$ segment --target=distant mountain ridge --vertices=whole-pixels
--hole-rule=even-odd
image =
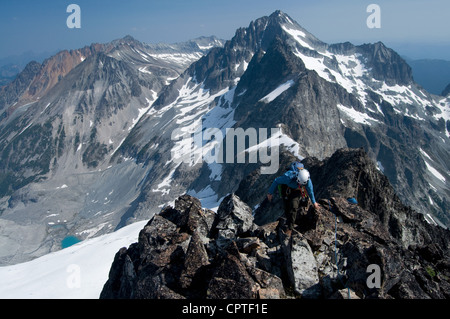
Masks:
[[[181,55],[191,54],[191,56],[186,58],[186,62],[174,61],[173,66],[176,70],[178,64],[180,67],[179,72],[189,65],[196,58],[200,57],[199,53],[203,53],[216,45],[222,45],[223,40],[220,40],[214,37],[200,37],[185,43],[167,44],[157,44],[151,45],[142,43],[138,41],[131,36],[128,35],[123,38],[115,40],[109,43],[102,44],[96,43],[77,50],[64,50],[49,58],[45,59],[35,79],[30,83],[19,81],[24,87],[17,89],[17,83],[10,89],[8,85],[2,89],[1,96],[9,98],[6,100],[0,100],[0,110],[12,106],[12,104],[17,102],[17,107],[27,103],[34,102],[43,95],[77,65],[93,54],[101,52],[114,56],[114,51],[119,48],[127,46],[142,49],[144,54],[148,51],[155,55],[159,54],[157,60],[163,60],[166,53],[168,58],[171,53]],[[139,60],[146,62],[145,56],[141,56]],[[38,64],[34,60],[33,65]],[[115,57],[121,59],[117,54]],[[44,77],[45,81],[41,81]],[[131,54],[136,54],[136,51]]]
[[[63,51],[41,63],[31,62],[12,83],[1,90],[0,99],[2,107],[0,119],[0,153],[2,159],[0,165],[0,209],[4,226],[0,235],[5,242],[13,242],[9,249],[12,256],[17,255],[18,260],[28,253],[26,243],[10,238],[21,226],[22,220],[32,221],[27,227],[34,228],[36,236],[29,243],[38,256],[43,253],[37,247],[42,246],[44,253],[61,248],[58,240],[49,239],[55,237],[63,239],[69,228],[75,236],[75,225],[67,226],[67,221],[72,219],[75,214],[84,227],[92,228],[93,224],[108,224],[103,221],[85,223],[80,221],[107,210],[124,210],[135,194],[132,185],[136,182],[123,183],[123,193],[115,200],[111,188],[100,195],[98,189],[90,191],[88,185],[96,184],[95,188],[109,187],[110,182],[104,182],[103,187],[95,175],[101,175],[110,168],[109,159],[119,147],[139,119],[149,108],[161,89],[180,74],[184,69],[216,45],[221,45],[221,41],[213,37],[204,37],[184,44],[162,45],[146,45],[129,36],[106,44],[94,44],[79,50]],[[132,176],[128,170],[123,176],[126,181]],[[43,222],[47,216],[60,216]],[[74,178],[76,186],[67,180]],[[59,206],[68,200],[71,204]],[[94,225],[93,234],[99,232]],[[90,231],[80,237],[90,236]],[[13,247],[20,247],[16,252]]]
[[[407,62],[412,68],[415,81],[423,87],[429,92],[433,94],[438,95],[447,96],[441,93],[450,82],[450,61],[434,59],[420,59],[416,60],[405,58]]]

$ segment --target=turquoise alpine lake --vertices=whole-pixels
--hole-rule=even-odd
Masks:
[[[61,242],[62,249],[67,248],[79,242],[81,242],[81,240],[74,236],[66,236]]]

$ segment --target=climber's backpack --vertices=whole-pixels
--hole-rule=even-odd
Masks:
[[[309,197],[305,187],[301,186],[297,189],[293,189],[284,184],[283,184],[278,185],[278,186],[280,197],[283,198],[283,201],[289,201],[295,198],[299,198],[299,206],[302,207],[306,207],[308,204]]]

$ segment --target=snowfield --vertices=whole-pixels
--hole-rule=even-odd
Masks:
[[[108,278],[109,271],[115,255],[121,247],[126,247],[137,241],[140,230],[145,226],[148,221],[141,221],[127,226],[112,233],[84,241],[67,248],[41,257],[25,263],[10,266],[0,267],[0,299],[98,299],[105,283]]]
[[[281,85],[273,91],[258,101],[261,101],[259,102],[269,103],[273,101],[274,100],[285,91],[295,84],[296,83],[292,80],[289,80]]]

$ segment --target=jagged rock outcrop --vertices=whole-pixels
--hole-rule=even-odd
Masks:
[[[204,209],[196,198],[186,195],[179,197],[173,207],[167,207],[152,218],[140,233],[138,242],[120,250],[116,255],[107,281],[101,294],[100,298],[208,298],[217,299],[228,298],[237,299],[260,298],[348,298],[349,293],[351,298],[450,298],[449,259],[449,231],[435,226],[428,225],[421,216],[398,203],[391,207],[390,218],[386,221],[381,212],[398,199],[382,202],[377,206],[368,205],[363,200],[361,205],[352,204],[338,193],[355,185],[354,179],[344,177],[362,171],[359,183],[365,185],[364,192],[374,192],[374,187],[380,187],[376,195],[390,196],[392,188],[381,173],[372,170],[374,165],[365,161],[367,155],[360,150],[342,150],[335,155],[347,159],[350,165],[335,166],[335,175],[339,177],[341,184],[336,184],[333,195],[330,187],[321,193],[331,195],[318,200],[321,206],[317,211],[312,207],[297,217],[297,226],[290,237],[285,234],[285,221],[283,217],[261,225],[255,224],[255,217],[268,211],[269,204],[261,205],[254,215],[249,206],[233,193],[223,199],[217,213]],[[403,213],[405,219],[398,219],[396,224],[405,232],[417,235],[414,240],[405,243],[402,236],[398,237],[391,224]],[[379,267],[379,286],[370,286],[372,273],[370,265]],[[325,170],[337,160],[332,158],[315,164]],[[305,164],[311,165],[316,159],[305,159]],[[316,178],[318,173],[311,169]]]
[[[203,209],[197,199],[185,194],[177,200],[174,208],[170,207],[163,209],[159,215],[155,215],[139,235],[139,242],[126,249],[122,249],[117,253],[110,273],[110,277],[101,294],[101,298],[165,298],[236,298],[279,297],[284,296],[282,281],[279,277],[256,267],[256,258],[249,255],[261,246],[258,238],[251,236],[258,229],[252,221],[251,209],[235,195],[231,195],[224,199],[217,215],[212,211]]]

